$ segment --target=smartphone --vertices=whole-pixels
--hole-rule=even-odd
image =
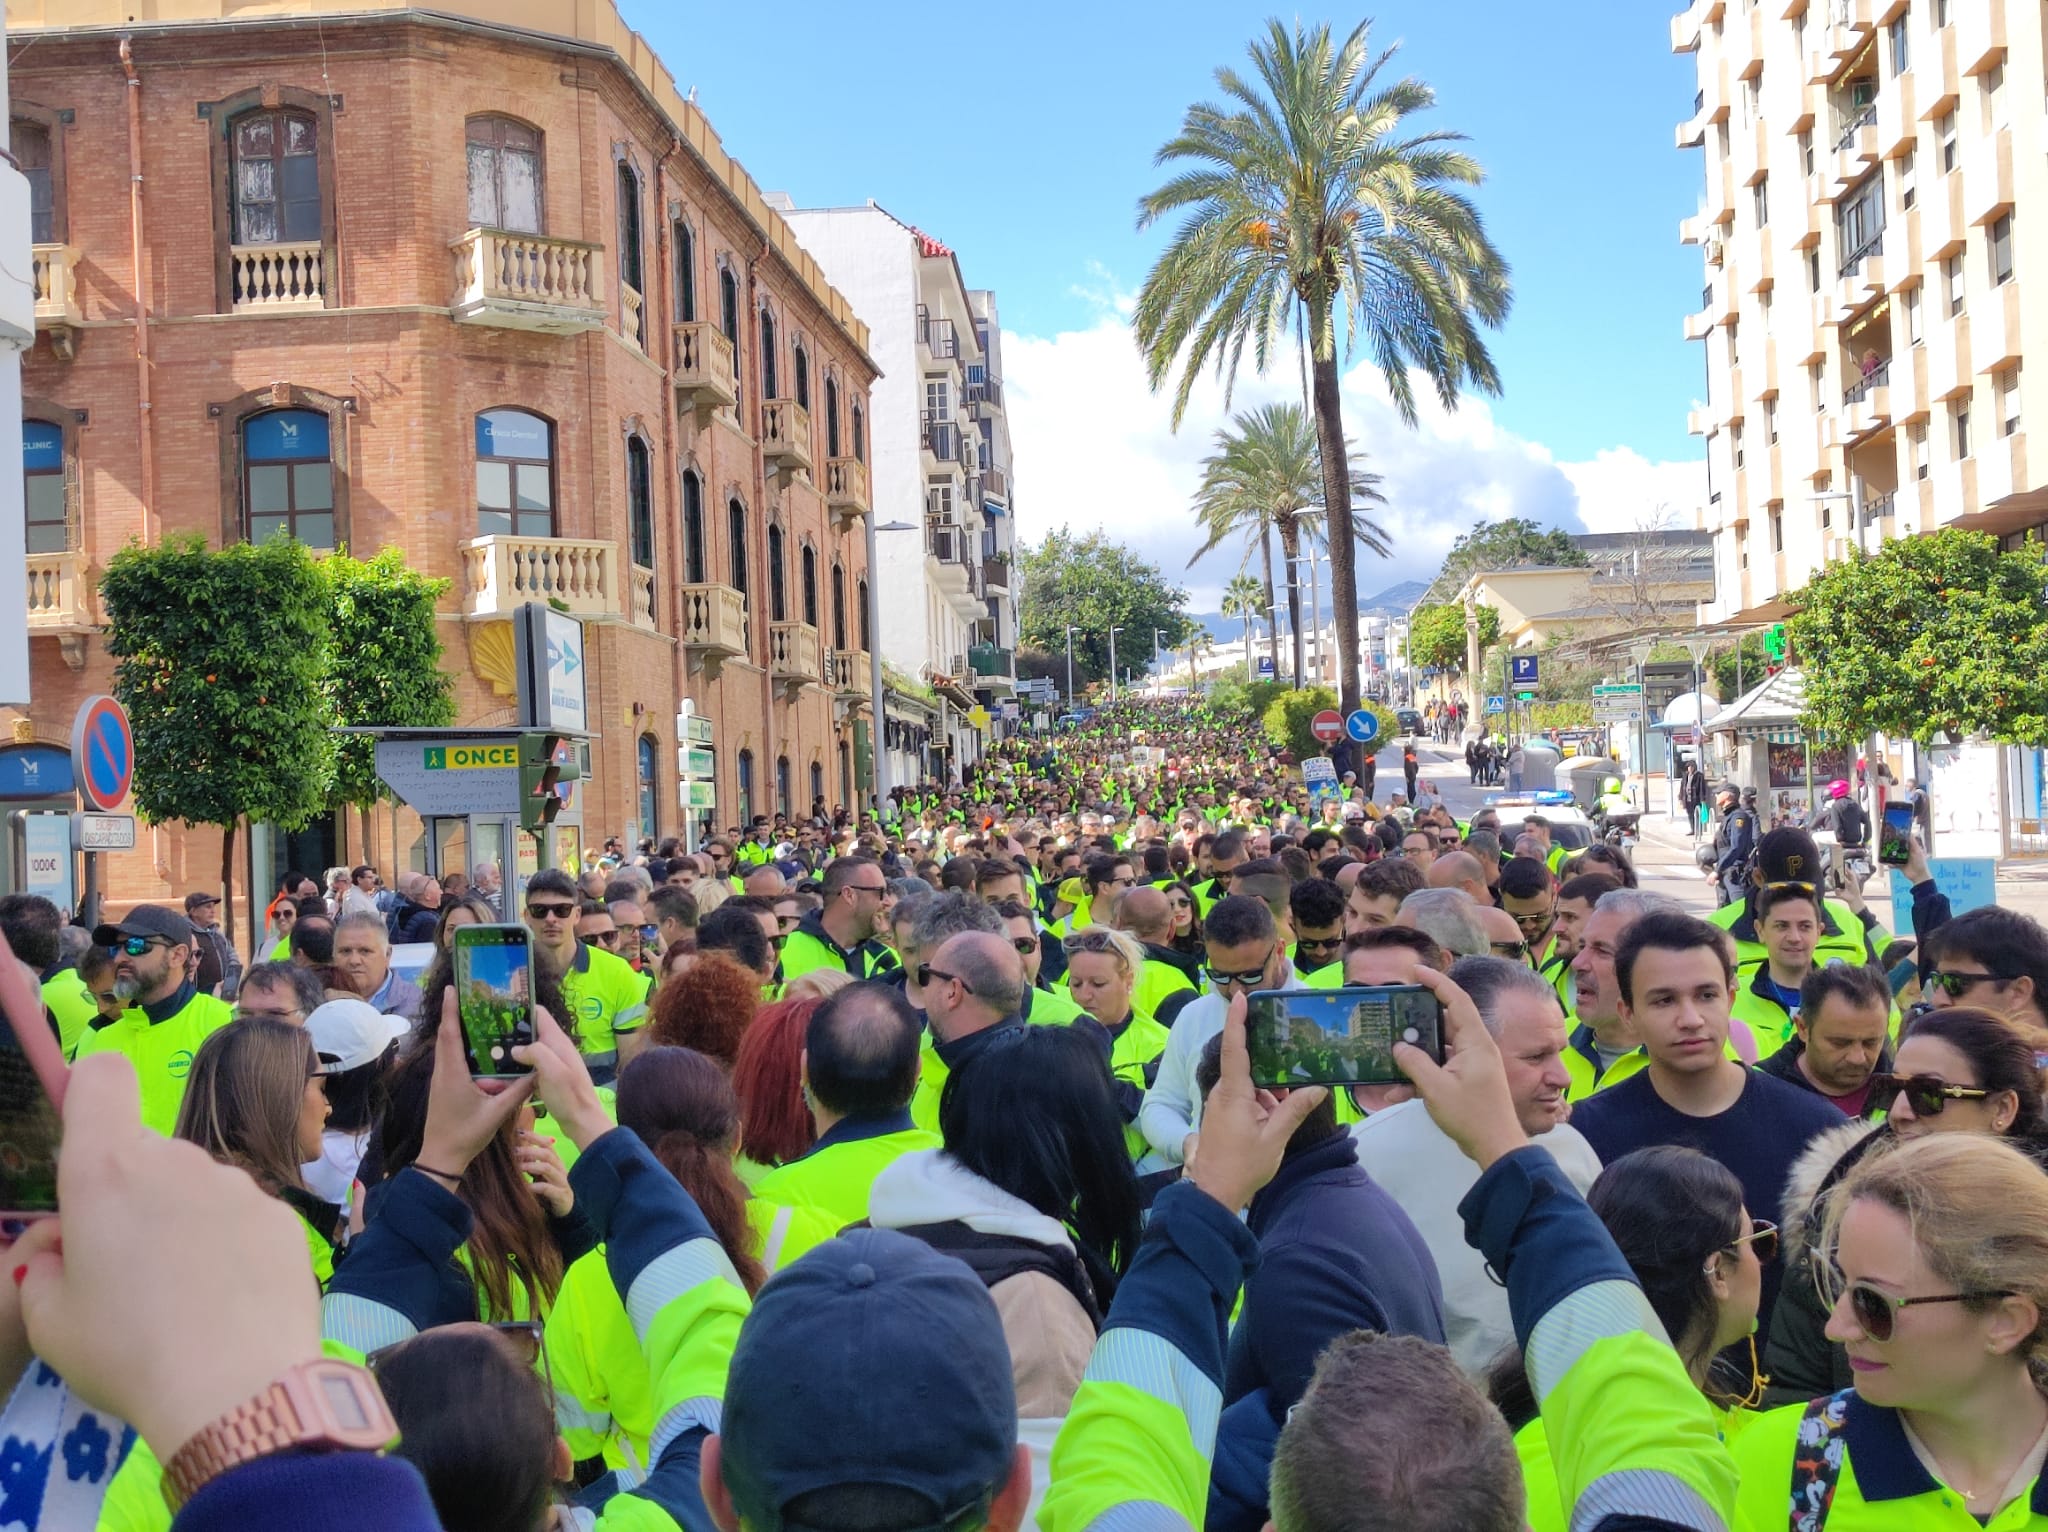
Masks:
[[[459,927],[454,931],[453,964],[460,1022],[471,1074],[480,1077],[524,1075],[532,1070],[512,1057],[512,1048],[534,1042],[531,937],[522,924],[479,924]]]
[[[57,1165],[61,1133],[60,1109],[68,1076],[57,1039],[38,992],[4,941],[0,941],[0,1085],[0,1237],[12,1240],[31,1220],[55,1215],[58,1210]]]
[[[1908,861],[1914,827],[1913,812],[1911,802],[1894,802],[1885,804],[1878,844],[1878,862],[1888,866],[1902,866]]]
[[[1252,992],[1248,997],[1247,1042],[1253,1084],[1264,1087],[1407,1083],[1391,1052],[1397,1040],[1419,1047],[1440,1062],[1443,1057],[1441,1004],[1432,992],[1416,984]]]

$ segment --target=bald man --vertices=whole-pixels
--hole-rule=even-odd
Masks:
[[[744,892],[748,895],[775,898],[786,891],[787,883],[779,869],[772,864],[762,864],[749,872],[744,881]]]
[[[1145,949],[1145,962],[1133,994],[1134,1007],[1145,1015],[1168,1021],[1197,992],[1199,970],[1194,959],[1171,949],[1172,906],[1162,889],[1141,885],[1125,892],[1117,903],[1116,925],[1138,939]],[[1159,1015],[1163,1005],[1167,1016]]]
[[[1519,925],[1505,910],[1487,903],[1478,903],[1477,910],[1479,921],[1487,936],[1491,955],[1532,966],[1527,944]]]
[[[940,1096],[949,1073],[985,1049],[1005,1029],[1024,1026],[1020,1014],[1026,984],[1022,959],[1006,936],[984,931],[965,931],[947,938],[922,959],[929,980],[921,991],[928,1025],[921,1046],[921,1073],[909,1108],[915,1125],[938,1132]]]
[[[1425,870],[1426,887],[1435,888],[1453,888],[1463,892],[1477,904],[1488,907],[1493,903],[1484,865],[1477,857],[1466,851],[1456,850],[1440,854]]]

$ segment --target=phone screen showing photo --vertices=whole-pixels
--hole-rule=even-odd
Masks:
[[[1355,986],[1333,990],[1260,991],[1248,997],[1247,1046],[1255,1085],[1287,1087],[1321,1084],[1401,1084],[1407,1079],[1393,1059],[1394,1043],[1404,1040],[1441,1060],[1441,1006],[1433,993],[1419,986]]]
[[[1890,803],[1885,806],[1879,840],[1879,861],[1886,865],[1904,865],[1909,858],[1913,821],[1912,806],[1907,803]]]
[[[23,1051],[12,1025],[0,1016],[0,1210],[9,1213],[47,1214],[57,1212],[57,1157],[61,1134],[60,1118],[28,1056]]]
[[[531,934],[522,925],[476,925],[457,928],[454,937],[453,958],[460,1022],[473,1076],[522,1075],[530,1072],[530,1067],[513,1059],[512,1048],[533,1042]]]

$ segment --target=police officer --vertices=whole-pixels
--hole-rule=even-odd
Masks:
[[[1716,789],[1716,810],[1719,817],[1714,841],[1715,863],[1710,875],[1716,883],[1718,904],[1725,907],[1740,898],[1748,872],[1748,867],[1758,839],[1758,823],[1755,808],[1739,801],[1740,796],[1734,784],[1725,782]]]

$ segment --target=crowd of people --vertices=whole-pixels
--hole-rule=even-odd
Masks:
[[[1201,1525],[1227,1531],[2048,1527],[2048,930],[2008,908],[1954,912],[1914,847],[1912,934],[1885,932],[1855,882],[1830,895],[1805,829],[1764,830],[1724,869],[1738,895],[1706,918],[1643,886],[1626,851],[1557,845],[1541,809],[1500,802],[1461,819],[1425,784],[1378,798],[1353,774],[1316,799],[1250,721],[1189,704],[1122,703],[1063,733],[999,746],[960,786],[904,791],[883,819],[760,819],[702,845],[604,846],[584,867],[531,874],[285,876],[250,964],[216,933],[217,900],[140,906],[89,932],[29,895],[0,899],[0,994],[14,1027],[48,1026],[69,1062],[56,1216],[25,1221],[0,1296],[0,1525],[109,1528],[660,1529],[838,1532]],[[1419,985],[1442,1007],[1444,1054],[1397,1046],[1404,1083],[1255,1087],[1245,1033],[1254,992]],[[458,1020],[452,932],[521,921],[535,959],[526,1075],[472,1079]]]

